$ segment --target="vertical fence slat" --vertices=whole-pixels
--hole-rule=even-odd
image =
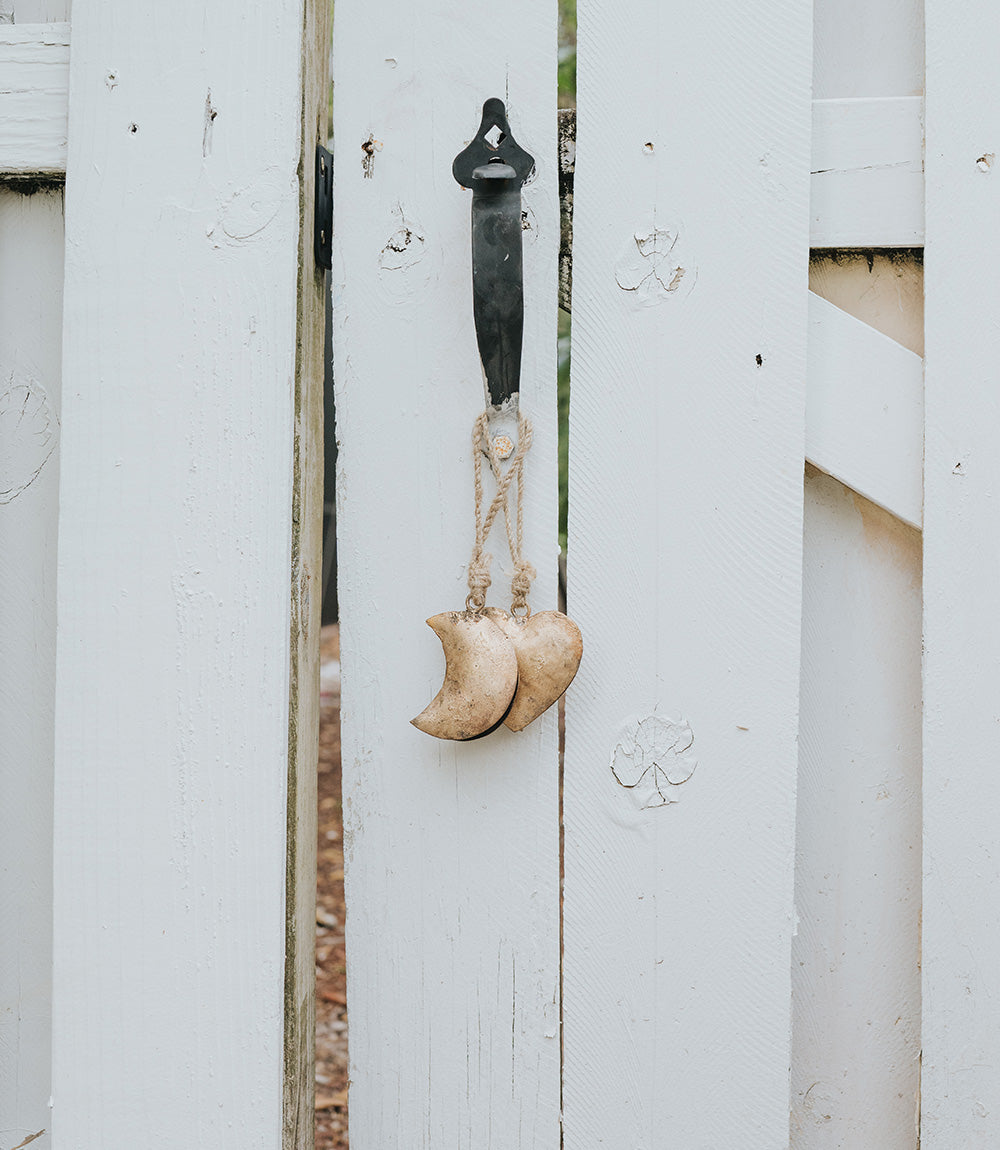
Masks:
[[[294,468],[308,465],[308,441],[296,445],[295,404],[316,327],[300,311],[300,172],[311,173],[311,154],[301,159],[304,7],[301,0],[254,8],[235,1],[119,6],[75,0],[67,189],[55,764],[53,1116],[57,1146],[166,1148],[184,1144],[269,1149],[281,1144],[289,747],[290,639],[304,614],[290,609],[294,546],[308,546],[293,517]],[[320,508],[298,503],[299,519],[320,515]],[[294,599],[310,594],[304,572]]]
[[[925,378],[924,642],[924,836],[922,1146],[925,1150],[994,1145],[1000,1102],[1000,922],[993,910],[1000,881],[1000,854],[995,847],[1000,806],[998,678],[1000,674],[1000,616],[995,607],[1000,556],[1000,419],[996,375],[1000,344],[998,279],[991,261],[1000,244],[999,98],[994,47],[1000,34],[1000,10],[988,0],[963,5],[960,15],[938,0],[927,0]]]
[[[569,608],[584,630],[585,661],[568,701],[565,788],[564,1116],[567,1150],[598,1145],[775,1147],[788,1139],[790,968],[799,650],[812,6],[775,0],[752,8],[733,2],[685,9],[683,19],[655,0],[629,5],[580,0],[570,484]]]
[[[828,1150],[846,1145],[878,1145],[881,1150],[913,1150],[918,1141],[920,1022],[920,535],[822,474],[807,473],[804,548],[803,648],[796,876],[797,933],[793,945],[792,1150]],[[831,110],[919,106],[923,85],[923,12],[921,0],[815,0],[813,91],[820,119]],[[922,349],[921,268],[913,260],[846,258],[841,254],[813,258],[811,276],[825,298],[918,352]],[[862,386],[873,360],[837,358],[827,341],[810,339],[810,366],[833,378],[847,370],[858,376],[837,389],[841,397]],[[899,231],[906,205],[898,201],[870,239],[881,247]],[[923,486],[919,472],[908,489],[919,498],[887,504],[919,525]],[[881,466],[898,481],[906,470],[887,462],[884,441],[865,447],[866,466]],[[913,235],[922,236],[922,174],[917,172],[917,215],[908,215]],[[813,216],[824,204],[826,173],[814,176]],[[859,200],[843,223],[853,228],[867,209]],[[827,169],[814,137],[812,169]],[[894,346],[869,330],[869,343]],[[914,393],[922,420],[921,378]],[[900,122],[887,139],[897,148]],[[912,184],[893,193],[912,199]]]
[[[13,187],[0,187],[0,651],[0,1017],[0,1136],[12,1145],[30,1136],[39,1150],[50,1148],[52,944],[52,878],[53,714],[55,695],[56,588],[63,256],[63,188],[55,184],[29,195]],[[19,27],[39,21],[60,22],[53,40],[64,42],[69,0],[23,0],[15,6],[7,0]],[[4,124],[7,171],[25,171],[26,126],[52,144],[47,124]],[[46,102],[45,93],[39,101],[47,114],[58,109],[58,100]],[[47,68],[59,69],[55,54],[47,54]]]
[[[919,95],[923,89],[924,39],[923,0],[816,0],[814,7],[814,42],[813,95],[816,100]]]
[[[29,196],[0,188],[0,637],[0,930],[0,1132],[12,1144],[51,1125],[47,1102],[51,1092],[52,760],[56,630],[55,603],[63,236],[61,187]],[[47,1150],[49,1142],[38,1140],[39,1150]]]
[[[351,1079],[351,1145],[359,1150],[393,1147],[556,1147],[559,1138],[557,725],[554,709],[517,736],[503,729],[481,741],[437,742],[408,723],[434,695],[444,674],[440,646],[423,620],[465,604],[465,567],[473,541],[471,430],[484,399],[472,314],[469,195],[451,177],[452,158],[475,133],[486,97],[506,98],[513,133],[537,161],[538,177],[525,191],[525,327],[521,404],[536,428],[528,463],[525,552],[540,570],[531,601],[536,609],[556,606],[556,280],[559,227],[557,199],[555,5],[518,0],[491,15],[476,5],[345,0],[337,5],[334,35],[335,242],[334,297],[338,436],[338,553],[343,681],[343,758]],[[495,538],[493,604],[509,605],[507,551]]]
[[[13,12],[14,19],[16,24],[25,24],[35,22],[46,22],[69,21],[72,11],[72,0],[4,0],[4,4],[0,6],[0,12],[5,7]]]
[[[833,1150],[846,1145],[878,1146],[880,1150],[914,1150],[917,1143],[920,1033],[920,534],[830,478],[809,469],[806,477],[800,761],[796,869],[797,932],[793,944],[792,1149]]]

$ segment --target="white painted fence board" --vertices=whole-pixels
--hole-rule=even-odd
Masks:
[[[1000,423],[995,366],[1000,349],[1000,292],[991,260],[1000,243],[998,171],[1000,104],[994,50],[1000,31],[1000,9],[988,1],[964,5],[960,18],[938,0],[927,0],[927,109],[926,381],[924,605],[924,851],[922,1148],[987,1147],[995,1143],[1000,1100],[1000,920],[994,912],[1000,875],[996,838],[1000,808],[998,678],[1000,671],[1000,617],[996,609],[1000,530]]]
[[[922,94],[924,73],[924,37],[923,0],[816,0],[814,22],[814,55],[813,88],[816,99],[908,96]]]
[[[584,663],[568,697],[565,784],[564,1114],[566,1147],[740,1146],[751,1150],[788,1144],[789,1030],[807,312],[811,5],[726,3],[686,9],[682,21],[654,0],[629,5],[580,0],[570,483],[569,608],[586,637]],[[626,753],[641,718],[662,772],[654,781],[650,756]]]
[[[28,196],[0,188],[0,651],[0,1005],[0,1145],[9,1146],[50,1126],[48,1103],[51,1091],[52,773],[56,627],[55,613],[63,236],[61,188]],[[41,1150],[52,1145],[47,1135],[33,1143]]]
[[[66,21],[70,19],[72,4],[71,0],[0,0],[0,16],[6,15],[10,17],[12,23],[23,25],[28,23]]]
[[[806,442],[806,459],[914,527],[921,527],[923,493],[923,370],[921,357],[815,294],[810,292]]]
[[[817,100],[813,102],[811,209],[811,245],[815,247],[913,247],[923,243],[923,143],[922,98],[917,96],[896,98]]]
[[[485,98],[506,97],[514,137],[535,157],[539,175],[525,191],[525,332],[521,398],[536,433],[527,465],[526,552],[540,571],[531,598],[535,609],[556,607],[556,298],[559,225],[557,198],[555,6],[515,0],[493,21],[482,8],[435,0],[414,7],[388,0],[341,0],[335,20],[335,351],[338,435],[338,553],[343,705],[342,714],[352,1147],[542,1148],[559,1146],[559,906],[557,718],[554,709],[518,735],[502,729],[482,741],[439,743],[409,724],[440,686],[444,660],[425,618],[465,604],[465,568],[473,542],[471,431],[484,399],[472,314],[470,196],[451,177],[452,159],[477,130]],[[506,550],[494,536],[494,605],[509,605]]]
[[[66,163],[70,27],[68,23],[0,25],[0,175],[54,175],[64,172]]]
[[[66,222],[63,445],[60,502],[55,780],[53,1110],[56,1144],[117,1150],[195,1145],[272,1149],[281,1143],[285,943],[286,781],[289,755],[290,602],[300,205],[303,4],[295,0],[249,12],[242,2],[159,4],[77,0],[74,10]]]
[[[793,946],[792,1149],[797,1150],[874,1147],[884,1150],[916,1150],[919,1090],[920,1018],[920,857],[921,619],[919,534],[824,475],[807,468],[804,543],[803,639],[796,867],[797,931]]]

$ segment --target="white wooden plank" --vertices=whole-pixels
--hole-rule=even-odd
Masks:
[[[303,4],[295,0],[252,11],[234,0],[205,5],[185,0],[164,12],[150,0],[110,7],[99,0],[76,0],[74,11],[66,223],[63,444],[60,505],[55,775],[53,1117],[57,1145],[164,1149],[182,1144],[273,1150],[282,1140],[283,1013],[286,933],[286,787],[289,764],[290,618],[299,278]]]
[[[815,0],[813,93],[816,99],[920,95],[923,91],[924,55],[923,0]]]
[[[796,869],[797,930],[793,948],[792,1149],[801,1150],[872,1146],[884,1150],[916,1150],[919,1094],[920,1014],[920,655],[920,535],[823,474],[806,469],[802,665]]]
[[[343,684],[343,742],[352,1148],[412,1147],[554,1147],[559,1145],[559,908],[557,719],[553,710],[518,735],[503,730],[474,743],[440,743],[409,725],[440,685],[444,660],[425,618],[465,604],[465,567],[473,543],[471,431],[484,400],[472,315],[469,195],[451,177],[452,159],[477,130],[485,98],[506,97],[514,137],[536,158],[538,177],[525,191],[525,327],[521,402],[536,430],[528,466],[525,551],[540,570],[531,601],[536,609],[556,606],[556,298],[559,227],[557,196],[555,6],[515,0],[493,19],[483,8],[432,0],[417,6],[396,0],[339,0],[334,31],[336,190],[334,294],[338,435],[338,554]],[[505,550],[496,539],[492,603],[509,605]]]
[[[725,2],[686,9],[683,19],[655,0],[624,6],[604,0],[580,0],[570,483],[569,608],[585,634],[586,657],[567,704],[565,777],[564,1115],[566,1148],[735,1146],[755,1150],[788,1144],[790,991],[807,313],[811,4]]]
[[[985,0],[964,6],[959,20],[940,0],[927,0],[927,159],[925,529],[924,562],[924,842],[922,1147],[926,1150],[994,1145],[1000,1102],[1000,922],[993,910],[1000,879],[1000,856],[995,848],[1000,807],[998,680],[1000,673],[1000,617],[995,609],[1000,518],[1000,421],[995,366],[1000,350],[1000,286],[990,261],[1000,242],[996,156],[1000,153],[1000,93],[995,82],[994,46],[1000,33],[1000,9]]]
[[[10,23],[23,24],[42,22],[69,21],[71,13],[72,0],[0,0],[0,17],[7,15]]]
[[[923,490],[923,372],[921,357],[810,291],[806,436],[806,460],[916,528],[921,526]]]
[[[811,246],[816,247],[919,247],[923,241],[923,145],[922,98],[914,97],[820,100],[813,101],[811,208]]]
[[[56,175],[64,172],[66,164],[70,27],[68,23],[0,25],[0,176]]]
[[[60,188],[28,196],[0,189],[0,637],[0,796],[0,1138],[9,1146],[50,1127],[52,868],[52,771],[56,628],[55,601],[63,251],[62,193]],[[41,1150],[51,1146],[48,1133],[34,1143]]]

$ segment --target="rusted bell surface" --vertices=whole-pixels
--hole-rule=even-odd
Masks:
[[[518,683],[518,659],[512,642],[487,612],[461,611],[438,614],[426,621],[441,640],[446,662],[445,680],[436,697],[411,723],[422,731],[440,739],[465,740],[484,734],[500,723],[511,705]]]
[[[515,650],[518,668],[518,682],[513,702],[504,720],[505,726],[515,731],[522,730],[557,700],[573,681],[582,657],[582,635],[577,625],[566,615],[557,611],[543,611],[524,619],[516,618],[497,608],[488,608],[483,611],[511,641]]]

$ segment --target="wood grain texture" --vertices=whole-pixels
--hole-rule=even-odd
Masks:
[[[29,196],[4,188],[0,192],[0,637],[0,924],[0,1145],[11,1145],[50,1126],[48,1102],[51,1091],[52,771],[56,638],[56,566],[63,259],[62,193],[59,188]],[[52,1145],[47,1134],[36,1145],[43,1150]]]
[[[881,1150],[916,1150],[918,1135],[920,1027],[920,820],[921,814],[920,535],[833,480],[809,468],[806,475],[800,757],[797,815],[796,898],[798,926],[793,945],[792,1149],[813,1150],[876,1146]]]
[[[918,96],[887,98],[814,100],[813,107],[811,206],[811,245],[815,248],[845,248],[910,247],[922,245],[924,232],[922,99]]]
[[[296,374],[308,355],[299,351],[303,4],[290,0],[250,10],[242,3],[107,6],[98,0],[77,0],[74,7],[66,225],[63,435],[55,763],[53,1118],[57,1146],[117,1150],[195,1145],[272,1150],[282,1139],[282,1106],[290,660]]]
[[[923,482],[923,368],[921,357],[815,294],[810,292],[806,445],[806,460],[919,530],[922,518]]]
[[[993,1146],[1000,1108],[1000,923],[993,911],[1000,875],[996,844],[1000,781],[996,768],[1000,742],[997,682],[1000,674],[1000,616],[995,608],[1000,542],[1000,412],[994,366],[1000,347],[1000,290],[991,262],[1000,241],[1000,188],[998,171],[1000,102],[993,47],[1000,35],[1000,10],[988,1],[965,5],[959,16],[937,0],[927,0],[927,236],[926,253],[924,645],[924,844],[922,1149]]]
[[[69,63],[69,23],[34,24],[0,25],[0,177],[61,177],[66,165]]]
[[[293,484],[291,513],[290,660],[286,883],[285,1002],[283,1150],[310,1150],[313,1144],[315,1077],[315,957],[317,770],[319,729],[319,636],[322,599],[322,539],[324,488],[324,359],[327,276],[314,260],[314,157],[317,144],[327,144],[329,112],[330,5],[324,0],[304,0],[302,12],[301,84],[302,88],[301,156],[299,174],[298,287],[299,291],[294,400]]]
[[[499,13],[437,0],[414,6],[391,0],[338,0],[334,32],[335,245],[334,294],[338,437],[338,551],[343,689],[343,750],[352,1148],[363,1150],[397,1146],[475,1150],[559,1145],[559,907],[557,719],[553,709],[517,735],[505,729],[471,743],[444,743],[416,730],[409,722],[435,694],[444,673],[440,645],[423,620],[465,604],[465,568],[473,545],[472,429],[485,400],[472,315],[470,195],[452,179],[452,159],[475,134],[486,97],[505,98],[514,136],[536,159],[537,177],[524,191],[525,332],[520,401],[535,430],[527,465],[524,551],[540,571],[530,599],[536,611],[557,605],[556,383],[557,252],[556,6],[516,0]],[[490,605],[509,606],[510,563],[496,532]]]
[[[623,6],[602,0],[580,0],[570,473],[569,610],[584,633],[585,657],[567,704],[565,786],[564,1120],[566,1150],[596,1147],[725,1146],[772,1150],[788,1140],[790,992],[807,311],[811,5],[725,3],[686,9],[682,19],[654,0]]]

